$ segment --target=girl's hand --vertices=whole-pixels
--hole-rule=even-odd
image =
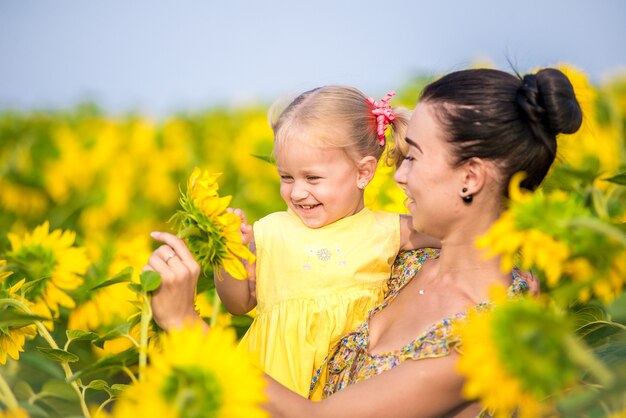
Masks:
[[[222,268],[220,268],[214,282],[218,294],[227,311],[234,315],[241,315],[246,313],[253,309],[257,304],[256,295],[256,262],[248,263],[244,260],[242,260],[244,267],[247,272],[247,280],[238,280],[231,276]],[[247,245],[252,253],[256,255],[253,227],[247,223],[246,217],[243,211],[239,209],[228,208],[227,211],[236,214],[241,220],[240,232],[243,245]]]
[[[228,208],[227,210],[232,212],[238,216],[241,220],[240,232],[242,236],[242,243],[245,245],[249,245],[253,240],[254,236],[253,231],[253,227],[247,223],[247,219],[245,213],[241,209],[237,208],[236,209]]]
[[[157,272],[161,275],[161,286],[153,292],[151,302],[154,318],[160,327],[166,330],[175,327],[179,327],[189,320],[195,321],[201,319],[194,309],[194,297],[199,275],[201,270],[199,265],[195,260],[183,241],[174,235],[164,232],[154,232],[150,234],[155,240],[165,243],[153,252],[143,270],[151,270]]]

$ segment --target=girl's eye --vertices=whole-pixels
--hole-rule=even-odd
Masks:
[[[321,177],[317,176],[307,176],[307,180],[312,181],[316,181],[321,179]]]
[[[287,182],[292,180],[294,179],[290,176],[286,175],[280,175],[281,182],[282,181],[287,181]]]

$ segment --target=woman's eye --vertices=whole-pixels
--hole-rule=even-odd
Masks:
[[[415,157],[408,155],[407,154],[404,158],[404,160],[409,161],[414,161],[415,159]]]
[[[312,181],[316,181],[321,179],[321,177],[317,176],[309,176],[308,175],[307,180]]]

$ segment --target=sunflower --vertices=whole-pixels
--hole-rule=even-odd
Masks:
[[[6,210],[17,214],[35,217],[41,215],[46,211],[48,203],[44,194],[38,189],[26,186],[18,185],[0,178],[0,207]]]
[[[461,343],[461,355],[457,365],[459,371],[467,378],[462,393],[469,399],[478,399],[495,417],[510,417],[517,411],[520,418],[528,418],[553,413],[555,404],[551,397],[572,385],[576,381],[577,369],[569,350],[572,339],[570,324],[561,316],[550,310],[535,300],[524,298],[508,299],[501,290],[494,298],[496,302],[494,309],[473,310],[457,327]]]
[[[600,219],[584,204],[584,199],[574,193],[569,194],[558,190],[546,194],[540,191],[533,193],[521,190],[519,185],[523,178],[523,173],[518,173],[511,180],[510,189],[511,205],[492,226],[488,232],[476,240],[477,247],[484,250],[486,257],[500,256],[502,272],[510,271],[516,264],[527,270],[535,268],[549,289],[558,288],[562,298],[585,301],[595,296],[607,304],[623,292],[626,265],[623,247],[604,231],[612,231],[613,225],[607,220]]]
[[[217,178],[221,175],[202,172],[199,168],[195,168],[188,181],[187,192],[180,197],[181,209],[172,218],[176,225],[180,237],[184,238],[193,254],[201,265],[205,275],[209,276],[213,267],[222,266],[228,274],[237,279],[245,279],[247,274],[242,262],[244,260],[249,263],[254,262],[255,257],[243,243],[239,230],[241,225],[241,219],[233,213],[226,210],[231,200],[231,196],[220,197],[218,193],[218,187]]]
[[[28,412],[27,411],[23,409],[18,407],[19,408],[3,410],[0,409],[0,418],[28,418],[29,416]]]
[[[34,325],[28,325],[21,327],[10,327],[6,330],[0,328],[0,365],[5,365],[7,360],[7,355],[15,360],[19,360],[19,353],[24,351],[23,347],[25,343],[26,337],[33,338],[36,334],[36,329]]]
[[[164,336],[159,349],[150,352],[150,363],[145,372],[145,378],[124,391],[114,408],[113,413],[115,417],[130,417],[134,418],[159,416],[178,417],[216,417],[227,418],[244,417],[255,418],[268,416],[259,406],[265,400],[264,389],[265,383],[261,371],[253,366],[242,351],[237,350],[235,332],[229,329],[213,328],[208,332],[203,331],[199,323],[192,326],[174,330]]]
[[[487,250],[487,257],[501,256],[501,268],[503,272],[509,271],[518,263],[517,256],[521,255],[521,265],[525,270],[535,266],[545,271],[548,285],[553,287],[557,284],[562,273],[562,266],[570,255],[570,248],[564,243],[554,239],[549,235],[537,229],[521,230],[516,224],[515,214],[511,211],[506,211],[493,225],[488,233],[478,238],[476,243],[479,248]]]
[[[31,338],[36,335],[36,328],[34,324],[16,327],[9,326],[5,327],[0,327],[0,365],[6,364],[7,359],[7,355],[11,357],[15,360],[19,360],[19,353],[24,351],[23,348],[27,337]],[[5,291],[0,291],[0,296],[10,298],[19,299],[17,292],[25,282],[25,279],[10,287]],[[0,260],[0,289],[4,287],[6,280],[13,272],[9,271],[2,271],[6,265],[6,260]]]
[[[22,237],[12,233],[7,234],[12,250],[7,254],[7,258],[16,271],[25,276],[26,282],[21,290],[22,297],[34,304],[33,309],[34,313],[46,317],[58,316],[59,306],[71,308],[75,307],[75,302],[65,291],[77,289],[83,282],[82,275],[86,272],[90,263],[86,255],[86,250],[82,247],[74,247],[75,233],[71,231],[63,231],[59,229],[50,232],[48,221],[35,228],[31,234],[27,233]]]
[[[218,314],[214,320],[214,324],[220,327],[229,327],[232,323],[232,315],[215,306],[216,301],[214,299],[212,295],[213,291],[206,291],[197,295],[195,302],[195,308],[201,317],[213,319],[213,315]]]
[[[612,413],[608,418],[626,418],[626,408],[621,411]]]
[[[137,295],[129,289],[127,283],[118,283],[90,292],[89,300],[83,302],[73,309],[69,317],[69,328],[95,331],[116,325],[127,320],[127,318],[137,312],[134,302],[139,300]],[[143,230],[121,235],[111,244],[112,259],[108,267],[107,274],[112,276],[129,267],[139,272],[151,253],[149,240]],[[99,249],[94,249],[93,259],[100,258]],[[132,281],[139,282],[136,274]]]

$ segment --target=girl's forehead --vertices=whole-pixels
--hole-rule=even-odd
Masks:
[[[336,147],[343,148],[352,141],[351,135],[346,123],[339,123],[336,121],[321,121],[318,117],[311,120],[296,118],[285,123],[275,134],[274,148],[276,153],[282,148],[291,144],[295,144],[299,146],[303,144],[315,147]]]
[[[304,168],[319,167],[323,167],[340,162],[352,161],[343,149],[326,145],[312,144],[297,141],[293,141],[282,146],[275,150],[275,154],[278,170],[298,170]]]

